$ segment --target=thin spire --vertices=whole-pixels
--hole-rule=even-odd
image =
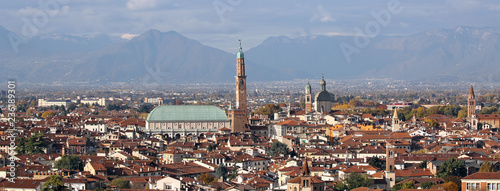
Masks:
[[[239,45],[240,47],[239,48],[241,52],[242,50],[241,39],[237,40],[239,41]]]
[[[471,83],[469,94],[470,95],[474,96],[474,93],[473,86]]]
[[[308,176],[310,175],[310,171],[308,167],[307,157],[306,156],[303,162],[302,172],[302,176]]]

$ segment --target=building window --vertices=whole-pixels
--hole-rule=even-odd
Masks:
[[[471,185],[469,184],[471,183],[467,183],[467,187],[466,185],[468,191],[469,190],[470,190]]]
[[[491,183],[487,183],[488,190],[492,190],[492,187]]]
[[[492,190],[497,190],[497,184],[496,183],[492,183]]]

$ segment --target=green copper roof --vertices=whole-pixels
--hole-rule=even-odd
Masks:
[[[241,41],[242,40],[239,40],[240,44],[239,51],[237,54],[237,58],[244,58],[244,54],[242,50]]]
[[[237,54],[237,58],[244,58],[244,53],[240,50]]]
[[[154,108],[148,116],[147,121],[208,121],[229,121],[226,115],[225,111],[215,106],[203,105],[165,105]]]

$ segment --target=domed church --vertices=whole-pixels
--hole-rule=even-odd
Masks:
[[[314,111],[319,112],[324,112],[329,113],[331,112],[332,104],[333,100],[331,95],[326,89],[326,82],[322,76],[322,79],[320,83],[320,91],[315,94],[314,99],[314,103],[312,102],[311,95],[311,86],[308,81],[308,83],[305,88],[305,103],[306,113],[309,113]]]

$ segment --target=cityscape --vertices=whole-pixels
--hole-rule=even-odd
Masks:
[[[414,190],[453,191],[500,190],[500,92],[499,63],[500,25],[488,20],[499,18],[500,3],[494,2],[457,1],[451,2],[362,1],[360,5],[344,2],[278,2],[216,1],[211,2],[139,0],[116,2],[41,0],[36,4],[21,2],[3,2],[0,27],[0,101],[0,189],[7,191],[164,191],[246,191],[261,190],[284,191],[410,191]],[[453,15],[463,15],[471,18],[458,21]],[[442,8],[446,13],[434,12],[436,7]],[[288,31],[298,26],[300,32]]]

